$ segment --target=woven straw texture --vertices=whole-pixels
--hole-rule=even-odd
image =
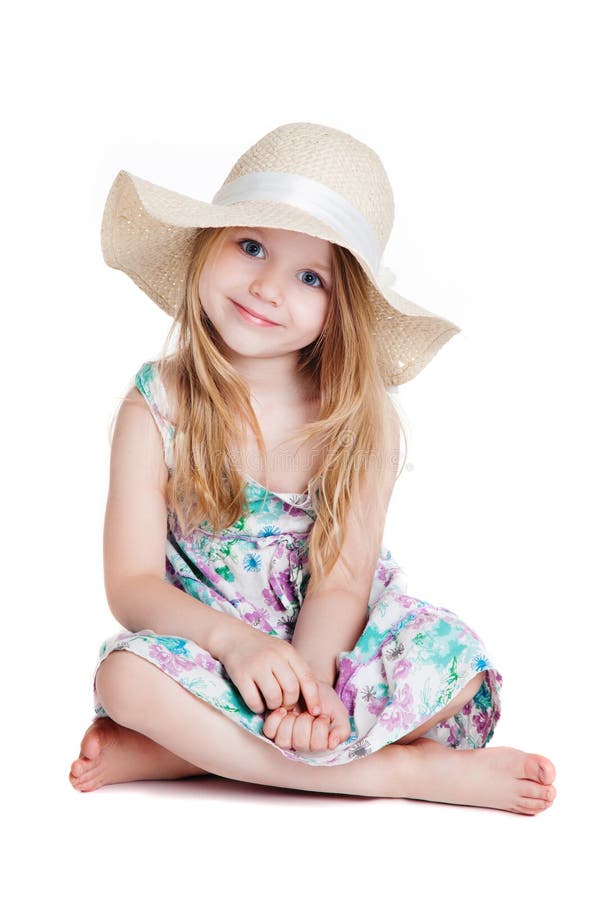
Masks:
[[[461,331],[458,326],[405,299],[389,287],[379,284],[378,273],[354,246],[328,224],[294,205],[268,200],[250,200],[224,205],[196,200],[121,170],[117,175],[107,197],[101,227],[102,253],[107,264],[126,273],[166,313],[173,316],[184,295],[186,272],[190,261],[193,239],[198,228],[251,225],[300,231],[345,247],[354,254],[370,281],[369,297],[374,307],[376,323],[375,334],[380,370],[386,386],[397,386],[415,377],[450,338]],[[309,123],[292,123],[275,128],[247,150],[233,166],[223,185],[251,172],[280,172],[309,177],[342,195],[363,215],[376,239],[380,260],[394,224],[394,206],[392,189],[380,159],[372,149],[343,131]]]

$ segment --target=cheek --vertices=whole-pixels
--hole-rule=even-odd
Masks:
[[[313,323],[314,329],[320,334],[323,329],[328,314],[329,302],[328,298],[326,298],[315,311],[313,318]]]
[[[213,290],[213,281],[209,274],[204,270],[199,277],[198,286],[198,301],[205,310],[211,305],[211,294]]]

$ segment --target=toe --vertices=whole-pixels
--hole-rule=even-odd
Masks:
[[[104,730],[104,726],[98,724],[94,722],[85,733],[81,743],[81,755],[91,759],[95,758],[100,754],[103,741]]]
[[[71,782],[74,789],[80,792],[90,792],[97,789],[98,787],[102,786],[101,780],[97,777],[86,779],[80,779],[72,780]]]
[[[85,757],[91,760],[95,759],[100,756],[102,749],[116,740],[116,724],[108,717],[100,717],[95,719],[85,732],[81,744],[81,756]]]
[[[85,734],[81,744],[81,754],[87,758],[92,759],[100,755],[101,749],[101,741],[99,737],[98,730],[94,728],[94,730]]]
[[[521,797],[515,808],[516,811],[530,815],[534,815],[542,811],[547,809],[551,806],[551,802],[543,799],[537,799],[525,797]]]
[[[86,778],[97,769],[98,769],[100,764],[98,759],[92,760],[84,759],[80,758],[73,766],[71,771],[76,778],[82,779]]]
[[[519,783],[519,787],[520,795],[519,800],[525,799],[530,800],[539,800],[551,802],[556,798],[556,790],[553,785],[543,785],[536,781],[521,779]]]
[[[78,787],[84,785],[88,786],[92,781],[97,780],[99,773],[99,767],[95,767],[95,768],[85,773],[81,776],[74,779],[75,783]]]
[[[76,778],[80,777],[88,771],[92,761],[80,756],[71,766],[71,774]]]
[[[545,757],[537,754],[527,754],[524,761],[524,777],[542,784],[549,785],[555,780],[556,774],[555,769],[551,761]]]
[[[551,785],[554,781],[556,777],[556,771],[552,762],[545,757],[538,757],[539,761],[539,770],[540,780],[542,780],[544,784]]]

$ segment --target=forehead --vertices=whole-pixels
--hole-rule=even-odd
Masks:
[[[299,232],[283,229],[252,226],[236,226],[231,229],[238,236],[242,236],[242,232],[259,238],[269,246],[282,251],[303,254],[311,254],[315,262],[328,263],[331,259],[331,250],[330,243],[326,240]]]

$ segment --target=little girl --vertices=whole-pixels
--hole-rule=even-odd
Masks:
[[[378,155],[342,130],[296,122],[271,131],[240,157],[211,203],[194,200],[120,171],[110,190],[101,226],[105,262],[123,271],[174,320],[160,359],[143,363],[119,410],[113,437],[104,539],[105,583],[109,607],[123,629],[102,644],[94,675],[95,716],[69,775],[74,788],[87,792],[108,783],[214,774],[237,780],[309,791],[416,799],[491,807],[534,816],[553,802],[555,770],[549,758],[506,747],[486,749],[500,715],[501,678],[477,633],[450,610],[407,595],[403,570],[381,544],[387,508],[400,467],[404,428],[388,392],[417,375],[458,327],[397,295],[381,259],[393,225],[393,191]],[[165,352],[177,327],[176,352]]]

